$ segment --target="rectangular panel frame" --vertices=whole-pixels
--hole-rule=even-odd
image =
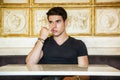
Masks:
[[[80,8],[73,8],[73,7],[72,8],[65,8],[67,12],[67,10],[74,10],[74,9],[81,10],[81,9],[89,9],[90,10],[89,12],[91,13],[89,13],[89,20],[90,22],[89,22],[89,29],[88,30],[89,30],[89,32],[84,32],[84,33],[75,33],[75,34],[74,33],[69,33],[70,36],[89,36],[92,35],[92,13],[93,12],[91,7],[83,7],[82,8],[80,7]],[[48,10],[50,7],[47,7],[45,8],[45,7],[42,7],[42,8],[32,8],[32,12],[31,13],[32,13],[32,19],[31,20],[34,20],[34,17],[35,17],[35,10]],[[32,36],[38,36],[39,33],[35,33],[35,32],[38,32],[38,31],[34,31],[35,29],[34,28],[36,27],[34,25],[35,25],[35,21],[31,21],[32,25],[31,29],[32,31],[31,32],[32,32]],[[44,18],[45,19],[45,23],[47,19]],[[39,25],[40,28],[40,25]],[[41,12],[42,13],[42,12]],[[38,30],[38,29],[37,29]],[[39,31],[40,31],[40,30]]]
[[[26,3],[4,3],[4,0],[2,0],[1,5],[2,3],[2,7],[29,7],[30,5],[30,0],[25,0],[28,2]]]
[[[92,0],[89,0],[89,2],[68,2],[68,0],[65,1],[67,2],[60,2],[62,3],[58,2],[54,2],[48,3],[49,2],[45,3],[41,2],[42,3],[38,2],[40,3],[35,3],[35,0],[31,0],[31,2],[32,6],[36,7],[40,6],[39,7],[43,6],[41,7],[49,7],[56,6],[69,7],[74,7],[87,6],[91,4],[92,4]]]
[[[30,21],[30,12],[29,8],[2,8],[1,12],[2,10],[2,13],[3,17],[2,15],[2,21],[1,26],[2,24],[1,33],[1,37],[19,37],[17,36],[21,37],[25,37],[26,35],[26,37],[30,36],[30,23],[29,25]],[[23,33],[24,34],[20,33],[21,34],[13,33],[4,33],[4,10],[27,10],[27,24],[25,22],[25,25],[27,25],[27,31],[25,34]],[[24,30],[24,32],[25,32],[25,31]]]
[[[120,7],[119,6],[113,7],[109,7],[111,6],[107,7],[95,7],[94,10],[95,17],[94,18],[94,35],[97,36],[120,36],[120,32],[119,31],[117,32],[110,32],[112,33],[104,32],[97,32],[97,12],[96,14],[97,9],[107,9],[105,10],[112,9],[118,9],[119,8],[120,10]],[[119,25],[120,27],[120,20],[119,20],[118,24],[119,23],[118,27]],[[102,14],[102,13],[101,12],[101,14]]]
[[[102,1],[104,2],[100,1],[102,2],[97,2],[97,0],[94,0],[94,3],[98,5],[102,5],[109,6],[120,6],[120,1],[116,2],[118,1],[114,2],[108,2]],[[108,1],[109,0],[107,0],[107,1]]]

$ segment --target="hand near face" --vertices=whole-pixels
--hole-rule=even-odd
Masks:
[[[46,37],[48,37],[50,33],[50,29],[46,28],[47,27],[42,27],[40,31],[39,37],[43,39],[44,40],[48,38]]]

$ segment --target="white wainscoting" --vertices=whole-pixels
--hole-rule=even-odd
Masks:
[[[88,54],[91,55],[120,55],[120,37],[76,37],[76,39],[80,39],[85,42],[86,45],[88,49]],[[37,39],[38,38],[0,38],[0,56],[7,55],[27,55],[33,47]]]

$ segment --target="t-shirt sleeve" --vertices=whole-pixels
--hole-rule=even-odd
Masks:
[[[88,55],[87,47],[86,46],[84,42],[80,40],[79,41],[78,52],[78,56],[83,56]]]
[[[42,49],[43,51],[45,46],[49,41],[50,37],[48,37],[45,41],[43,45]]]

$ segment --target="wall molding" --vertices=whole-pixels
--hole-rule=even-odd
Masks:
[[[79,39],[83,41],[84,41],[88,49],[88,54],[91,55],[120,55],[120,37],[76,37],[74,38]],[[37,40],[37,38],[0,38],[0,56],[7,55],[27,55],[31,50],[34,46],[34,45]]]

